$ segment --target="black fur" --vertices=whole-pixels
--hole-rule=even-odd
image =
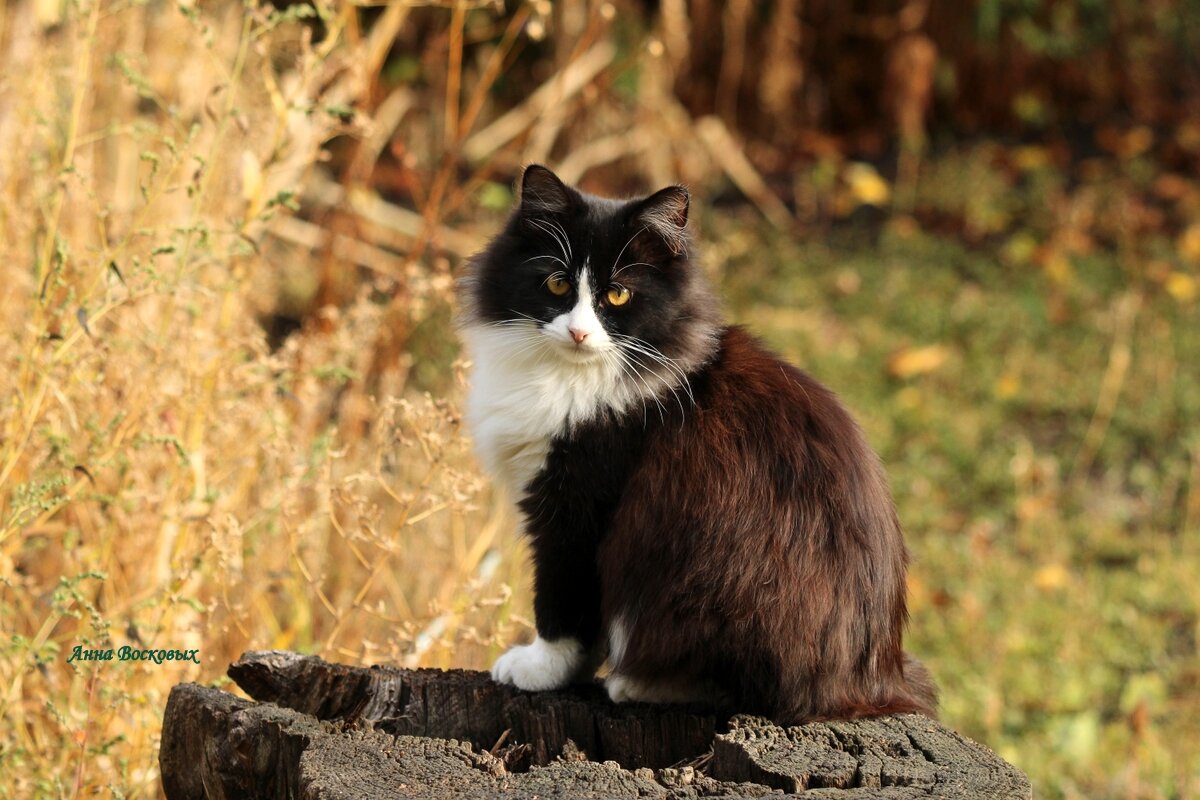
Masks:
[[[670,360],[642,364],[669,384],[626,408],[600,408],[585,418],[563,420],[543,466],[518,499],[533,550],[537,631],[544,640],[576,639],[587,649],[602,650],[615,620],[629,632],[624,652],[610,666],[614,672],[645,683],[702,686],[742,711],[765,713],[784,723],[909,711],[934,715],[937,695],[926,670],[902,652],[907,555],[882,468],[859,428],[831,391],[773,355],[740,328],[723,326],[705,281],[690,256],[687,191],[673,186],[643,200],[621,202],[592,197],[562,184],[544,167],[528,168],[520,207],[489,248],[472,262],[463,290],[468,325],[526,318],[545,325],[575,304],[574,291],[559,299],[545,290],[545,281],[557,269],[574,279],[587,261],[601,289],[617,280],[633,289],[633,300],[623,307],[596,307],[606,331],[635,336]],[[569,240],[570,255],[559,248],[557,230]]]

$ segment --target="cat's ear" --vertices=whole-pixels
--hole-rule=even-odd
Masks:
[[[521,212],[528,216],[565,213],[569,208],[571,203],[571,191],[549,168],[533,163],[526,168],[521,178],[520,201]]]
[[[690,195],[684,186],[670,186],[659,191],[639,203],[638,219],[660,237],[674,255],[686,254],[689,238],[686,228],[690,201]]]

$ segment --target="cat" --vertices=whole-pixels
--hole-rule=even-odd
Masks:
[[[473,364],[465,417],[486,470],[515,498],[532,550],[536,639],[503,653],[492,669],[493,679],[529,691],[551,690],[592,677],[607,656],[606,690],[614,702],[701,702],[767,716],[782,724],[907,712],[936,715],[936,690],[927,669],[902,651],[908,555],[880,461],[851,416],[829,389],[768,351],[742,328],[726,324],[715,296],[697,264],[687,223],[691,196],[679,185],[627,202],[597,197],[567,185],[544,166],[524,170],[517,206],[501,232],[468,263],[460,285],[460,328]]]

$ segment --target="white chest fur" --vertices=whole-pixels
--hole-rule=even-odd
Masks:
[[[466,414],[478,452],[488,472],[516,498],[543,467],[554,437],[567,431],[570,426],[587,420],[604,408],[623,410],[639,400],[635,391],[623,377],[617,359],[604,357],[578,364],[551,349],[557,346],[551,340],[540,341],[541,334],[532,322],[527,326],[469,326],[462,331],[474,364]]]

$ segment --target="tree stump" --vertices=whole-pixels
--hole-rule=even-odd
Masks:
[[[246,652],[228,673],[258,703],[193,683],[173,688],[165,711],[160,758],[163,789],[170,800],[197,798],[493,798],[748,798],[772,795],[835,798],[1032,798],[1030,784],[1020,772],[983,747],[922,716],[904,715],[843,722],[814,723],[785,729],[759,717],[725,717],[703,707],[612,705],[599,685],[582,685],[563,692],[529,693],[496,684],[483,672],[350,667],[291,652]]]

